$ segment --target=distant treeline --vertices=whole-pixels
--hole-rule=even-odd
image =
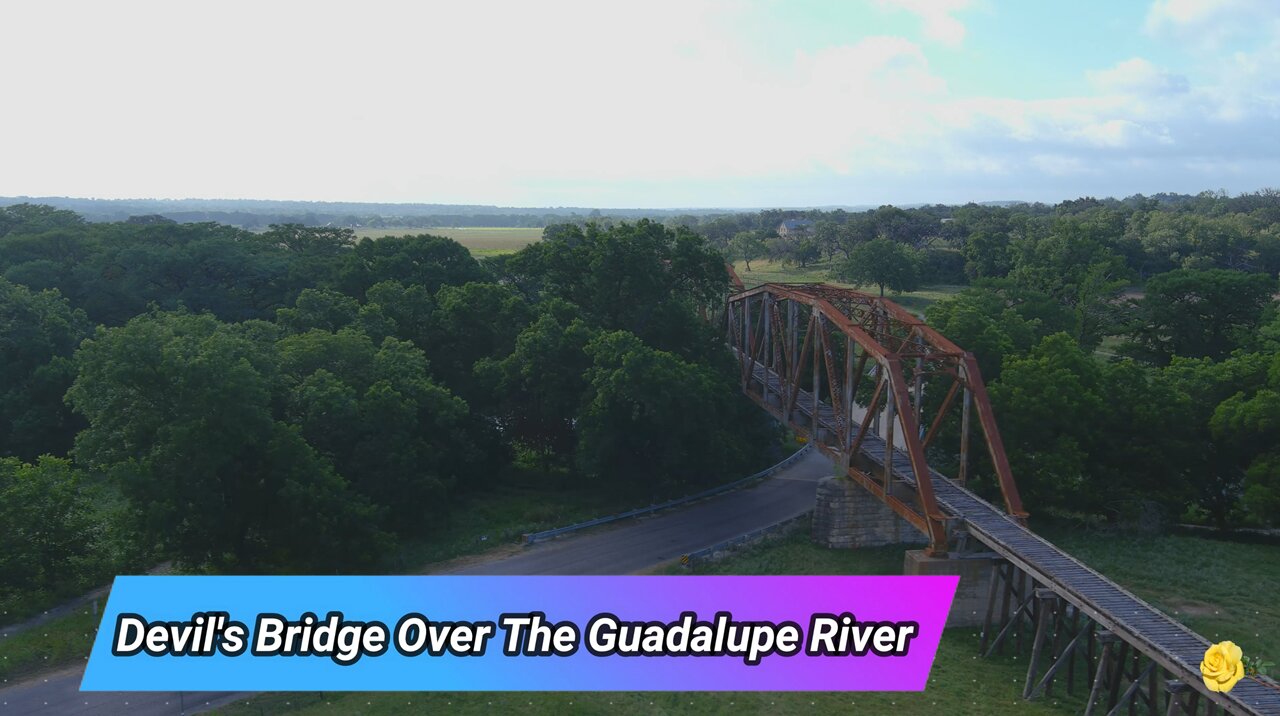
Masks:
[[[705,216],[726,214],[726,210],[603,209],[584,207],[546,207],[524,208],[480,205],[286,201],[182,199],[178,200],[132,199],[127,200],[62,197],[0,197],[0,207],[24,204],[38,204],[75,212],[91,222],[122,222],[134,217],[158,216],[181,223],[215,222],[253,230],[264,229],[273,224],[295,224],[312,227],[375,228],[483,227],[542,227],[563,222],[580,223],[607,218],[632,221],[643,218],[662,220],[681,218],[676,222],[694,226]]]

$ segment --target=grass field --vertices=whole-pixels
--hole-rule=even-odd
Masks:
[[[993,659],[976,658],[978,634],[973,630],[956,629],[945,632],[925,693],[493,693],[267,694],[223,708],[222,713],[260,716],[285,713],[312,716],[342,714],[384,716],[436,711],[465,714],[517,711],[530,714],[586,713],[695,714],[814,714],[838,709],[845,712],[924,714],[1052,714],[1081,713],[1082,699],[1057,697],[1027,703],[1019,696],[1027,665],[1012,655]],[[1276,662],[1275,647],[1280,644],[1280,604],[1273,598],[1280,586],[1280,546],[1227,543],[1198,537],[1130,535],[1049,527],[1046,536],[1210,638],[1234,639],[1249,653]],[[811,544],[803,527],[771,543],[760,545],[696,570],[702,574],[899,574],[903,565],[901,547],[832,551]],[[668,568],[674,574],[687,573],[679,566]]]
[[[539,228],[479,227],[464,227],[458,228],[439,227],[435,228],[400,228],[358,229],[355,234],[361,238],[382,238],[388,236],[399,236],[409,234],[429,234],[454,239],[470,250],[473,255],[482,256],[512,253],[531,243],[541,240],[543,230]]]
[[[1026,666],[1015,658],[976,660],[976,634],[971,630],[949,630],[944,636],[927,691],[922,694],[647,693],[505,694],[421,693],[265,694],[222,710],[232,714],[406,714],[434,708],[464,714],[516,709],[533,714],[634,712],[654,714],[815,713],[815,709],[894,710],[908,714],[939,713],[1047,714],[1079,712],[1079,701],[1052,700],[1023,703],[1018,694]],[[1280,546],[1237,543],[1180,535],[1141,536],[1051,526],[1041,529],[1048,538],[1212,640],[1233,639],[1249,654],[1280,662],[1280,603],[1273,598],[1280,589]],[[827,550],[810,544],[804,529],[697,569],[704,574],[900,574],[902,549]],[[480,551],[513,539],[519,532],[592,514],[602,506],[589,500],[552,506],[512,489],[486,504],[468,505],[456,519],[457,539],[418,556],[444,558]],[[0,684],[83,660],[93,639],[96,617],[86,607],[72,615],[0,641]]]
[[[1247,544],[1196,536],[1168,535],[1153,537],[1052,526],[1040,529],[1045,537],[1212,641],[1233,640],[1249,655],[1259,656],[1267,662],[1280,663],[1280,555],[1280,546],[1272,544]],[[1280,676],[1274,668],[1270,676]]]
[[[27,631],[0,639],[0,687],[28,676],[86,659],[96,632],[99,618],[91,607],[86,606],[67,616],[53,620]]]
[[[859,287],[837,281],[830,275],[832,265],[828,263],[817,263],[801,268],[784,266],[779,262],[757,260],[752,262],[752,270],[748,272],[744,262],[738,261],[733,265],[739,277],[748,288],[765,283],[812,282],[824,282],[854,288]],[[964,286],[940,285],[922,288],[915,291],[898,293],[886,292],[886,297],[918,315],[922,315],[928,306],[938,300],[955,294],[964,289]],[[877,293],[878,289],[873,286],[865,286],[860,289],[869,293]]]
[[[219,713],[253,716],[282,713],[310,716],[345,714],[384,716],[440,711],[449,714],[510,713],[558,715],[563,713],[602,714],[809,714],[838,712],[923,714],[964,713],[1040,715],[1074,713],[1065,703],[1051,701],[1025,702],[1019,697],[1026,666],[1014,659],[982,660],[975,658],[977,633],[965,630],[946,633],[931,674],[929,689],[922,693],[719,693],[697,692],[649,693],[476,693],[280,694],[266,695],[225,707]],[[903,554],[899,548],[835,551],[812,546],[802,530],[773,543],[761,546],[710,566],[704,573],[719,574],[900,574]]]

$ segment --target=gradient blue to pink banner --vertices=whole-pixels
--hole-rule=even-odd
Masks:
[[[379,690],[486,691],[916,691],[924,689],[957,584],[958,577],[786,576],[732,577],[636,576],[190,577],[117,577],[80,688],[89,691],[169,690],[188,691],[375,691]],[[675,621],[688,610],[709,621],[720,611],[730,611],[735,621],[796,621],[806,632],[812,614],[851,612],[859,622],[919,622],[919,631],[905,656],[848,656],[770,655],[754,666],[735,656],[595,656],[582,647],[573,656],[504,656],[500,629],[483,656],[403,656],[393,649],[345,667],[324,656],[254,656],[247,650],[239,656],[114,656],[111,647],[118,614],[137,613],[149,620],[189,620],[194,612],[222,611],[252,628],[259,613],[277,613],[294,620],[307,611],[321,617],[338,610],[349,620],[380,620],[391,630],[403,614],[417,612],[434,621],[496,621],[504,613],[540,611],[551,621],[575,621],[585,638],[588,620],[605,611],[627,621]]]

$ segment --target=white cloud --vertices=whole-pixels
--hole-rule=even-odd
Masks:
[[[413,4],[370,0],[357,11],[333,2],[262,4],[232,0],[205,8],[164,2],[82,3],[72,12],[38,3],[19,4],[5,19],[15,30],[0,47],[10,105],[0,116],[0,135],[8,139],[0,172],[0,195],[188,196],[595,205],[743,205],[1055,197],[1079,188],[1086,193],[1199,189],[1171,182],[1191,166],[1197,183],[1212,166],[1231,167],[1235,177],[1273,176],[1280,168],[1280,40],[1201,57],[1194,81],[1139,57],[1088,73],[1084,94],[1027,100],[1009,96],[955,96],[919,44],[898,36],[855,37],[835,47],[813,47],[796,37],[794,53],[762,50],[759,40],[770,10],[717,0],[659,1],[627,9],[595,2]],[[968,3],[882,0],[920,15],[930,36],[956,45],[965,35],[948,21]],[[1170,0],[1159,4],[1158,32],[1211,20]]]
[[[1190,86],[1186,77],[1158,67],[1143,58],[1131,58],[1105,70],[1088,71],[1087,76],[1091,83],[1104,93],[1127,94],[1166,94],[1186,92]]]
[[[925,37],[956,48],[961,45],[967,33],[964,23],[954,16],[957,12],[969,8],[972,4],[971,0],[877,0],[878,6],[901,9],[915,15],[921,20]]]
[[[1144,28],[1149,34],[1174,38],[1208,48],[1217,48],[1233,37],[1257,31],[1260,22],[1267,26],[1275,23],[1277,8],[1273,0],[1154,0],[1149,8],[1145,19]]]

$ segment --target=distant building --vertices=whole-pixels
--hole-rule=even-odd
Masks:
[[[813,229],[813,222],[805,219],[789,219],[781,222],[777,229],[778,236],[783,237],[802,236],[810,234]]]

